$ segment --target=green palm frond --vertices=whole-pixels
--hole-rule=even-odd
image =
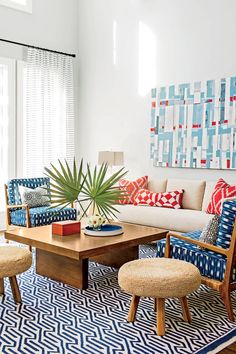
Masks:
[[[125,193],[117,187],[115,187],[116,183],[127,173],[123,168],[118,171],[108,178],[107,179],[108,164],[102,164],[99,169],[96,166],[93,171],[91,169],[89,165],[87,165],[87,177],[81,191],[82,199],[83,201],[83,197],[88,199],[92,204],[94,214],[96,207],[100,214],[105,216],[108,219],[113,218],[118,211],[114,206],[118,200],[123,199],[125,195]]]
[[[46,167],[45,168],[45,174],[49,177],[51,181],[50,186],[50,191],[51,203],[56,207],[70,204],[77,200],[83,186],[86,177],[83,173],[83,160],[81,160],[79,168],[77,168],[75,158],[73,164],[73,169],[70,169],[68,162],[67,163],[66,159],[64,164],[59,160],[60,171],[55,165],[51,164],[51,169]]]
[[[88,163],[85,174],[83,171],[83,161],[82,159],[78,168],[74,158],[73,166],[71,169],[66,159],[63,164],[59,159],[59,168],[52,164],[51,163],[51,168],[45,168],[45,173],[50,179],[50,193],[52,205],[58,207],[62,208],[76,201],[78,202],[81,208],[81,218],[88,215],[88,210],[92,208],[92,214],[96,210],[107,219],[113,218],[118,211],[114,206],[118,200],[122,199],[127,196],[124,191],[120,190],[116,184],[127,172],[122,168],[107,179],[108,165],[103,163],[99,168],[94,166],[93,171]]]

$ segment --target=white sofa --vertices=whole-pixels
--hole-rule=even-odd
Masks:
[[[191,180],[175,179],[167,179],[169,180],[151,181],[149,182],[148,189],[155,192],[173,191],[177,189],[184,189],[183,202],[183,209],[173,209],[158,207],[153,207],[142,205],[134,206],[136,205],[116,205],[116,207],[120,212],[117,216],[120,221],[162,228],[174,231],[182,232],[186,232],[203,229],[204,227],[213,216],[212,214],[207,214],[206,211],[212,195],[216,181]]]

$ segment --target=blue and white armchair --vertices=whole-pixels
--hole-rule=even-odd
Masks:
[[[42,206],[30,207],[27,203],[23,204],[21,198],[19,190],[19,186],[27,187],[33,189],[44,186],[50,187],[50,179],[45,177],[40,178],[16,179],[10,180],[7,185],[5,185],[6,202],[7,212],[7,228],[11,225],[24,226],[29,227],[33,227],[51,224],[51,223],[56,221],[71,220],[76,220],[76,209],[71,207],[67,207],[63,209],[59,208],[51,208],[49,204]]]
[[[157,244],[157,257],[169,257],[186,261],[191,263],[198,267],[202,276],[202,283],[219,291],[221,297],[224,302],[228,316],[228,318],[233,322],[235,318],[232,305],[231,296],[231,292],[236,290],[236,224],[235,220],[236,214],[236,201],[227,201],[223,203],[222,213],[220,219],[218,234],[215,245],[204,243],[199,241],[199,237],[202,231],[196,231],[184,234],[180,234],[175,232],[169,232],[166,239],[161,240]]]

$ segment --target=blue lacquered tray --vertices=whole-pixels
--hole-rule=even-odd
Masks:
[[[101,227],[101,230],[95,230],[91,227],[90,226],[86,226],[84,230],[84,234],[91,236],[99,236],[97,237],[106,236],[112,236],[121,235],[123,232],[123,227],[118,225],[106,224]]]

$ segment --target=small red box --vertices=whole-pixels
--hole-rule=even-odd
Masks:
[[[56,222],[52,223],[52,233],[55,234],[63,236],[70,235],[78,233],[80,233],[81,223],[77,221],[69,220],[65,221]]]

